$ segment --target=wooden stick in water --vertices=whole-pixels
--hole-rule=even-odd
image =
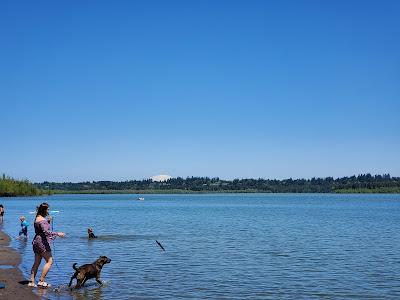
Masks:
[[[160,247],[163,251],[166,251],[162,245],[161,243],[156,240],[156,242]]]

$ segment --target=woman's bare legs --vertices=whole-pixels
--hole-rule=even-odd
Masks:
[[[44,282],[44,280],[53,263],[53,259],[51,253],[52,252],[47,252],[43,253],[42,257],[45,259],[46,263],[43,268],[39,281],[40,282]]]
[[[42,256],[40,255],[41,254],[35,253],[35,260],[31,270],[31,280],[29,280],[33,283],[35,282],[35,278],[39,267],[41,262]]]

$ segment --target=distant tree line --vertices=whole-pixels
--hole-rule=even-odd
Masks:
[[[291,178],[282,180],[270,179],[245,179],[223,180],[217,177],[213,178],[203,177],[172,178],[163,182],[155,182],[150,179],[142,180],[134,180],[118,182],[116,181],[98,181],[73,183],[69,182],[58,183],[54,182],[35,183],[35,187],[45,190],[50,190],[62,193],[77,192],[109,193],[120,192],[163,193],[174,192],[181,193],[192,192],[253,192],[274,193],[375,193],[400,193],[400,177],[392,177],[388,174],[380,175],[363,174],[358,176],[344,177],[335,179],[332,177],[304,179],[293,179]]]
[[[17,180],[7,176],[4,173],[0,179],[0,196],[4,197],[23,196],[33,196],[38,195],[49,194],[49,191],[42,190],[28,181],[29,180]]]

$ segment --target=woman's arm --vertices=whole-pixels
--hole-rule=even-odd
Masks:
[[[42,230],[45,234],[48,237],[52,239],[54,239],[58,236],[60,235],[58,234],[60,233],[51,231],[47,222],[46,223],[44,222],[40,222],[40,226]]]

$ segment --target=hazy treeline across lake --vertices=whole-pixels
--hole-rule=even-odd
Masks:
[[[392,177],[388,174],[380,175],[363,174],[357,176],[345,177],[334,179],[333,177],[304,179],[286,179],[282,180],[270,179],[243,179],[225,180],[218,178],[201,177],[173,178],[163,182],[157,182],[150,179],[124,181],[120,182],[116,181],[98,181],[73,183],[69,182],[58,183],[56,182],[50,182],[36,183],[35,186],[40,189],[53,191],[57,193],[130,193],[134,192],[139,193],[194,193],[221,192],[225,193],[230,192],[246,192],[250,193],[254,192],[275,193],[400,193],[400,177]]]

